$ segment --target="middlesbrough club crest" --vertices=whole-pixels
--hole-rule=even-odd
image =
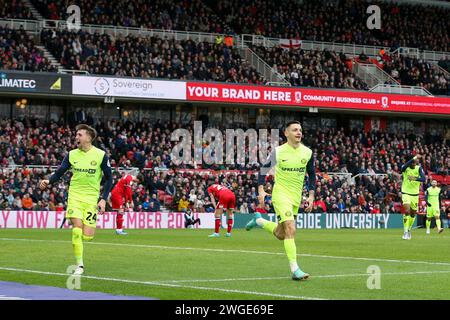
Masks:
[[[382,108],[388,108],[389,106],[389,101],[388,97],[384,96],[383,96],[381,100],[382,104]]]
[[[301,91],[296,91],[295,94],[295,102],[298,103],[302,103],[302,95]]]

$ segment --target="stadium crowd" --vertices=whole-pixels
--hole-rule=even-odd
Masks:
[[[304,0],[300,2],[295,0],[274,1],[246,0],[204,0],[237,34],[258,34],[270,37],[319,41],[373,45],[393,48],[400,47],[410,47],[438,51],[449,51],[449,34],[450,22],[448,18],[449,10],[442,7],[381,2],[373,1],[369,4],[377,4],[381,9],[381,30],[365,28],[369,16],[366,12],[368,6],[366,1],[358,0]],[[417,17],[420,17],[420,23],[417,23]]]
[[[81,22],[84,24],[109,25],[139,28],[190,31],[197,31],[219,33],[223,33],[228,30],[220,23],[220,19],[213,14],[212,10],[204,5],[201,0],[154,0],[150,1],[134,0],[125,1],[117,0],[79,0],[69,3],[79,5],[81,14]],[[70,15],[66,11],[68,5],[66,1],[44,0],[30,0],[37,9],[45,18],[55,20],[67,20]]]
[[[20,0],[0,0],[0,17],[4,19],[24,19],[33,20],[34,18],[29,8]]]
[[[439,136],[421,135],[410,132],[399,132],[391,133],[371,131],[334,129],[319,129],[314,134],[304,131],[304,143],[313,149],[318,175],[315,210],[319,212],[399,212],[401,178],[400,167],[412,154],[418,153],[424,156],[423,168],[426,173],[450,174],[448,141]],[[139,186],[134,194],[134,210],[159,211],[163,205],[168,209],[181,211],[189,206],[200,212],[213,210],[206,191],[209,182],[223,183],[234,188],[237,196],[237,209],[243,212],[254,212],[258,205],[256,197],[258,165],[212,165],[186,166],[174,165],[169,152],[176,142],[170,140],[171,132],[182,125],[170,122],[150,124],[146,121],[133,123],[114,121],[95,124],[99,134],[97,145],[107,151],[112,167],[125,169],[135,167],[145,170],[145,183]],[[31,165],[55,166],[60,163],[68,150],[75,148],[73,127],[59,123],[43,123],[36,119],[2,120],[0,124],[0,162],[2,169],[0,176],[0,206],[5,209],[61,210],[67,201],[67,184],[62,181],[43,193],[35,187],[39,179],[50,173],[50,169],[25,167]],[[210,172],[178,170],[182,168],[221,170],[246,170],[237,172],[224,172],[214,175]],[[377,176],[365,176],[350,180],[341,173],[364,174],[384,174]],[[264,206],[267,212],[273,211],[269,196]],[[120,178],[121,172],[114,170],[115,182]],[[446,190],[446,198],[450,198],[450,190]],[[271,188],[269,180],[266,188]],[[12,164],[18,167],[11,169]]]
[[[342,88],[364,90],[368,90],[367,84],[357,78],[355,74],[351,72],[352,66],[352,60],[347,58],[343,53],[339,54],[335,52],[324,50],[325,51],[295,50],[287,50],[281,47],[277,47],[267,48],[260,46],[254,48],[256,53],[266,62],[280,73],[288,81],[294,86],[300,86],[332,88]]]
[[[23,28],[17,29],[12,29],[0,26],[0,69],[7,70],[32,71],[54,72],[58,71],[55,67],[51,65],[50,61],[44,57],[44,53],[39,49],[35,45],[31,35],[27,34]]]
[[[367,2],[360,0],[304,0],[300,2],[295,0],[272,1],[248,0],[203,0],[167,1],[161,0],[151,1],[133,0],[124,2],[119,0],[106,1],[82,0],[73,2],[80,6],[82,14],[81,18],[83,24],[99,24],[172,30],[177,30],[243,34],[257,34],[270,37],[373,45],[393,48],[403,46],[438,51],[450,51],[448,33],[450,26],[447,9],[442,7],[400,3],[371,2],[381,7],[381,30],[371,30],[361,26],[366,26],[367,14]],[[70,16],[66,12],[67,2],[52,0],[31,0],[41,14],[48,19],[66,20]],[[416,23],[419,16],[421,23]]]
[[[41,34],[41,40],[66,69],[85,70],[92,74],[101,74],[147,78],[159,78],[261,84],[266,84],[265,79],[246,61],[240,56],[236,48],[229,47],[223,43],[196,42],[189,40],[162,39],[157,37],[120,36],[116,39],[109,35],[96,33],[60,31],[45,28]],[[368,86],[353,73],[353,60],[344,54],[326,50],[320,51],[316,50],[288,49],[279,46],[270,48],[255,46],[251,48],[267,63],[276,70],[293,86],[297,86],[369,90]],[[434,94],[448,95],[450,91],[450,76],[432,63],[407,56],[383,54],[376,63],[402,85],[421,86]],[[356,59],[361,62],[372,62],[362,53]],[[441,64],[446,67],[444,59]]]
[[[94,12],[94,14],[82,15],[83,23],[91,23],[195,31],[222,32],[233,33],[226,28],[229,24],[236,33],[254,33],[290,39],[302,39],[369,44],[394,48],[401,46],[419,47],[420,43],[426,44],[425,49],[447,50],[448,19],[434,19],[444,16],[449,10],[436,7],[426,8],[420,6],[385,4],[389,9],[382,31],[358,30],[355,25],[361,18],[358,13],[366,7],[362,1],[339,1],[323,3],[319,1],[305,1],[300,4],[292,0],[286,0],[281,7],[271,2],[246,0],[243,6],[236,6],[235,0],[223,0],[216,3],[198,0],[167,2],[161,0],[149,2],[135,0],[127,2],[119,1],[102,1],[98,3],[90,0],[77,1],[83,12]],[[99,74],[151,78],[216,81],[240,83],[264,84],[268,81],[240,56],[237,49],[224,43],[195,42],[191,40],[160,39],[155,36],[112,36],[103,34],[50,29],[44,29],[41,33],[40,40],[59,61],[65,69],[84,70],[92,74]],[[294,86],[303,86],[368,90],[368,86],[352,72],[352,60],[343,54],[329,51],[310,51],[295,49],[254,47],[256,53]],[[385,55],[381,67],[402,85],[422,86],[433,94],[448,95],[450,91],[450,76],[429,62],[403,56]],[[0,69],[35,71],[57,71],[35,46],[32,37],[21,28],[16,30],[0,27]],[[35,0],[34,3],[44,16],[54,19],[66,18],[65,2],[46,0]],[[19,1],[4,4],[2,8],[6,17],[20,17],[21,9],[25,18],[30,16],[29,10]],[[421,28],[432,29],[436,32],[410,32],[417,26],[409,22],[419,11],[424,18]],[[348,15],[339,26],[327,22],[344,15]],[[442,60],[439,64],[444,70],[448,70],[448,60]],[[307,26],[299,29],[299,24]]]
[[[282,76],[294,86],[299,86],[354,89],[359,90],[369,90],[368,86],[352,72],[354,60],[341,53],[326,50],[320,51],[316,50],[288,49],[280,46],[269,48],[257,45],[254,50],[267,63],[278,71]],[[433,94],[450,95],[450,75],[428,61],[401,55],[383,53],[378,60],[374,58],[370,59],[364,53],[355,58],[359,62],[368,62],[376,64],[402,85],[415,86],[422,86]],[[444,59],[440,64],[443,68],[447,66]]]
[[[171,39],[163,39],[156,37],[120,36],[116,38],[105,34],[92,34],[81,31],[77,33],[73,32],[44,29],[41,33],[41,40],[66,69],[85,70],[92,74],[102,74],[148,78],[182,79],[187,80],[208,80],[213,81],[261,84],[265,82],[260,74],[247,62],[241,58],[236,48],[229,47],[223,43],[217,44],[187,40],[178,41]]]
[[[417,86],[422,86],[433,94],[444,95],[450,95],[450,75],[439,69],[431,63],[423,60],[400,55],[401,56],[395,55],[391,59],[387,59],[383,65],[383,69],[402,85]]]

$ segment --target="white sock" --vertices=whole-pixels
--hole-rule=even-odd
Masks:
[[[122,232],[124,230],[122,229],[116,229],[117,232]]]
[[[264,224],[264,223],[266,220],[262,218],[257,218],[256,221],[257,225],[262,227]]]
[[[297,263],[298,262],[289,262],[290,268],[292,273],[296,271],[298,268],[299,270],[299,267]]]

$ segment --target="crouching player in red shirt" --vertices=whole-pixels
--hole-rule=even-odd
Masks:
[[[113,189],[111,193],[111,205],[113,210],[117,211],[116,220],[116,234],[121,235],[127,235],[127,233],[123,231],[123,223],[124,219],[123,216],[125,207],[129,208],[129,207],[133,208],[134,207],[132,195],[132,183],[144,183],[144,176],[140,172],[137,176],[130,175],[126,175],[120,179],[116,185]]]
[[[236,202],[236,198],[234,192],[228,188],[222,185],[218,184],[212,184],[207,190],[211,200],[212,204],[215,208],[215,232],[208,237],[219,237],[220,235],[219,231],[221,223],[221,216],[225,208],[228,216],[227,225],[227,230],[226,237],[230,237],[233,223],[233,215]],[[216,198],[219,200],[216,206]]]

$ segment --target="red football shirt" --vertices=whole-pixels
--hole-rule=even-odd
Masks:
[[[213,194],[215,198],[220,198],[221,194],[231,192],[233,192],[226,187],[219,184],[214,184],[209,187],[208,188],[207,190],[209,194]]]
[[[132,184],[133,176],[129,175],[125,175],[125,176],[121,178],[113,189],[112,194],[125,198],[125,201],[132,201],[132,190],[131,186]]]

